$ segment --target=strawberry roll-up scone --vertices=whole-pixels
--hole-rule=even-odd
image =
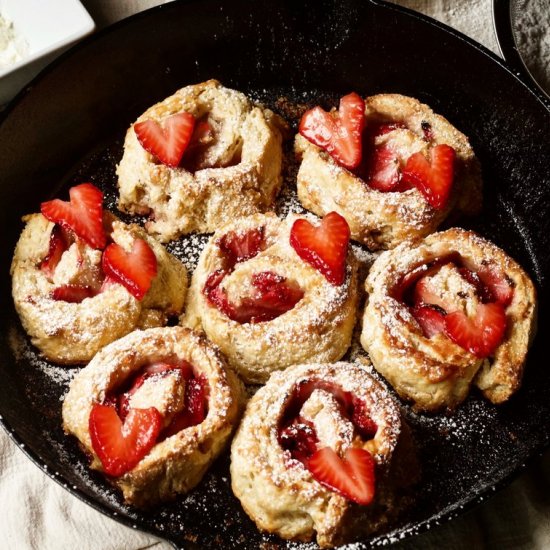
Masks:
[[[339,214],[330,213],[322,221],[293,215],[282,220],[271,214],[240,218],[219,228],[203,251],[191,283],[183,323],[193,328],[202,329],[211,340],[218,345],[245,381],[249,383],[264,383],[273,371],[298,363],[339,360],[348,349],[356,317],[357,295],[357,261],[349,246],[349,227]]]
[[[103,193],[89,182],[70,188],[70,201],[56,199],[42,203],[41,212],[24,217],[26,225],[16,247],[11,268],[14,303],[22,323],[32,342],[48,360],[66,364],[86,363],[105,345],[137,328],[144,328],[165,325],[170,317],[179,315],[183,308],[187,286],[187,273],[185,267],[160,244],[137,225],[123,223],[109,212],[102,209]]]
[[[281,186],[282,148],[282,135],[286,130],[286,123],[271,111],[253,102],[240,92],[226,88],[213,79],[203,83],[184,87],[143,113],[127,132],[124,145],[124,153],[117,170],[120,194],[118,207],[123,211],[150,216],[145,228],[163,242],[193,232],[212,232],[227,220],[271,209]]]
[[[91,468],[101,471],[122,492],[126,502],[139,507],[148,507],[187,492],[197,485],[210,465],[224,448],[238,422],[244,402],[244,391],[241,383],[217,349],[199,335],[181,327],[163,327],[134,332],[107,346],[73,379],[63,404],[63,427],[66,432],[75,436],[91,459]]]
[[[465,399],[472,384],[478,387],[492,403],[503,403],[519,388],[528,349],[536,331],[536,289],[525,271],[500,248],[471,231],[454,228],[430,236],[414,244],[405,243],[390,251],[384,252],[374,263],[365,284],[368,299],[364,314],[361,341],[376,368],[393,386],[402,397],[413,402],[416,408],[423,410],[453,409]]]
[[[401,417],[399,408],[386,389],[363,368],[353,364],[341,362],[333,364],[298,365],[274,374],[249,402],[231,449],[231,477],[233,490],[246,512],[261,530],[276,534],[285,539],[305,541],[315,540],[322,547],[330,547],[346,543],[377,532],[399,513],[403,503],[394,491],[413,484],[418,478],[418,467],[408,429]]]
[[[467,138],[445,119],[415,99],[397,94],[381,94],[363,99],[355,92],[342,97],[338,110],[334,109],[329,113],[316,106],[302,116],[295,142],[295,151],[301,162],[297,178],[298,197],[304,206],[318,215],[333,211],[340,213],[350,224],[352,238],[373,250],[393,248],[404,240],[422,237],[434,231],[449,215],[477,213],[481,206],[481,181],[479,165]]]

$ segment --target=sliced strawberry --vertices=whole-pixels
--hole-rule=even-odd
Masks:
[[[189,113],[178,113],[167,118],[164,122],[164,129],[157,121],[151,120],[147,120],[134,124],[134,130],[138,140],[144,149],[158,159],[161,163],[174,168],[180,164],[182,157],[190,142],[192,136],[195,123],[195,118]]]
[[[99,458],[106,474],[117,477],[133,469],[155,444],[161,428],[162,417],[156,408],[152,407],[147,409],[131,409],[123,424],[113,407],[96,403],[93,407],[89,418],[89,431],[93,449]]]
[[[132,251],[128,252],[118,244],[112,243],[104,250],[102,261],[102,265],[105,275],[121,284],[138,300],[142,300],[149,289],[157,273],[157,262],[155,254],[147,242],[142,239],[136,239],[133,244]]]
[[[488,289],[492,299],[503,306],[505,308],[510,305],[514,294],[513,282],[503,274],[494,269],[486,268],[477,273],[478,276]]]
[[[214,134],[212,128],[209,123],[205,120],[201,120],[196,122],[194,129],[188,148],[189,152],[192,149],[210,144],[214,139]]]
[[[96,295],[96,293],[92,287],[72,284],[68,284],[54,288],[50,294],[50,297],[54,300],[59,301],[63,301],[71,303],[81,303],[84,299],[92,297]]]
[[[446,327],[445,318],[446,314],[444,310],[436,306],[425,305],[423,306],[418,306],[412,309],[411,312],[413,316],[420,326],[425,336],[429,338],[441,332],[444,332]]]
[[[222,253],[226,256],[227,262],[227,269],[232,269],[236,264],[250,259],[256,256],[264,247],[264,234],[265,230],[263,226],[258,228],[254,228],[245,232],[238,233],[231,231],[221,237],[217,243]]]
[[[187,381],[193,377],[193,367],[188,361],[178,359],[177,361],[168,363],[169,362],[161,361],[149,364],[143,368],[143,375],[161,375],[174,370],[178,370],[181,371],[183,379]]]
[[[441,144],[434,147],[431,151],[431,162],[429,162],[421,152],[414,153],[407,161],[402,173],[403,180],[417,187],[424,196],[427,202],[435,209],[441,209],[445,207],[449,198],[454,177],[455,152],[453,148],[445,144]]]
[[[472,318],[460,311],[449,313],[445,318],[445,331],[450,339],[479,358],[484,358],[491,355],[503,340],[506,328],[506,316],[503,305],[499,303],[480,304],[477,307],[475,316]]]
[[[41,212],[47,219],[59,225],[65,229],[74,231],[75,234],[93,248],[100,249],[104,248],[106,243],[106,237],[103,225],[103,210],[102,206],[103,194],[99,189],[90,183],[86,183],[73,187],[69,191],[70,201],[68,202],[57,199],[41,203]]]
[[[479,276],[476,272],[469,269],[465,267],[458,268],[458,270],[462,278],[473,286],[476,294],[482,302],[487,303],[493,301],[493,297],[491,292],[489,288],[484,284]]]
[[[318,226],[314,226],[308,221],[304,219],[299,219],[294,222],[290,234],[290,243],[300,257],[324,275],[329,282],[335,285],[343,284],[345,277],[346,260],[350,235],[350,229],[346,220],[339,214],[335,212],[329,212],[322,220]]]
[[[298,417],[279,432],[279,443],[283,449],[289,452],[292,458],[305,464],[311,456],[317,451],[318,439],[314,425],[309,421],[300,417]]]
[[[389,144],[385,143],[377,147],[373,147],[369,152],[364,179],[367,184],[372,188],[382,192],[397,191],[401,181],[401,175],[399,159],[399,155]]]
[[[67,234],[57,223],[53,228],[50,237],[49,248],[47,256],[42,261],[40,264],[40,269],[47,277],[52,278],[56,267],[61,259],[63,252],[67,250],[69,246],[69,240]]]
[[[349,169],[353,169],[360,165],[362,153],[362,133],[365,122],[365,105],[363,100],[357,93],[351,93],[341,98],[338,113],[328,113],[319,107],[315,107],[304,114],[300,122],[299,129],[300,134],[317,146],[325,150],[342,166]]]
[[[356,397],[353,397],[353,407],[351,419],[359,433],[364,439],[371,439],[375,437],[378,427],[376,423],[372,419],[366,403],[362,400]]]
[[[251,296],[243,298],[238,306],[230,302],[225,291],[218,286],[225,275],[224,271],[219,270],[211,274],[207,280],[203,292],[209,302],[232,320],[241,323],[254,323],[270,321],[292,309],[302,298],[304,294],[300,288],[286,283],[286,279],[272,272],[262,272],[253,275],[251,281],[256,292]]]
[[[361,505],[368,505],[373,501],[375,490],[375,460],[368,451],[358,448],[348,448],[342,460],[330,446],[317,451],[307,462],[307,466],[313,476],[318,482],[332,490],[339,493],[348,499]]]
[[[188,380],[186,384],[185,402],[184,409],[176,415],[164,432],[162,436],[169,437],[177,433],[186,428],[197,425],[203,422],[207,414],[207,384],[206,379],[202,376]]]

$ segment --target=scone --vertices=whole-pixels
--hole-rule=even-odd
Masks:
[[[102,192],[91,184],[82,184],[70,189],[70,203],[56,199],[42,204],[42,213],[24,217],[26,224],[16,247],[11,267],[13,300],[22,323],[32,342],[48,360],[64,364],[84,363],[90,360],[100,348],[135,329],[164,325],[170,317],[178,316],[183,309],[187,287],[187,273],[184,266],[138,226],[124,224],[102,208]]]
[[[91,457],[91,468],[101,471],[122,491],[126,502],[139,507],[148,507],[187,492],[197,485],[210,465],[223,449],[238,421],[244,402],[244,391],[240,382],[216,348],[199,335],[181,327],[163,327],[134,332],[102,349],[86,367],[73,379],[63,404],[63,427],[66,432],[77,437],[83,448]]]
[[[359,366],[344,362],[333,364],[315,364],[294,366],[274,374],[249,402],[231,448],[231,473],[232,489],[247,513],[261,530],[276,534],[285,539],[308,541],[315,539],[321,547],[332,547],[378,531],[399,512],[401,504],[397,496],[398,489],[416,482],[418,475],[418,468],[411,439],[398,407],[384,387]]]
[[[222,351],[246,383],[264,383],[273,370],[283,369],[292,364],[338,360],[348,349],[356,316],[357,292],[357,261],[348,247],[349,229],[344,219],[333,212],[315,226],[303,217],[292,215],[282,220],[271,214],[260,214],[236,220],[218,229],[202,252],[190,286],[183,324],[203,331]]]
[[[227,220],[268,210],[272,207],[281,184],[282,148],[281,131],[287,126],[282,119],[269,110],[250,101],[244,94],[224,87],[214,79],[203,83],[185,87],[143,113],[127,132],[124,145],[124,153],[117,170],[120,195],[118,208],[127,212],[148,215],[147,230],[164,242],[192,232],[212,232]]]
[[[495,245],[472,232],[455,228],[436,233],[415,244],[405,243],[380,255],[372,267],[365,284],[368,300],[364,313],[361,340],[375,367],[393,386],[402,397],[413,402],[416,408],[423,410],[453,409],[465,399],[472,383],[481,389],[486,398],[497,404],[506,401],[520,386],[527,351],[536,330],[536,296],[535,287],[523,269]]]
[[[301,162],[297,178],[298,196],[304,207],[320,216],[332,210],[338,212],[349,222],[352,238],[372,250],[390,249],[407,239],[423,237],[435,231],[442,221],[450,215],[476,213],[481,207],[481,179],[479,165],[467,137],[427,106],[412,98],[396,94],[382,94],[362,99],[355,93],[341,98],[339,111],[328,113],[317,107],[305,113],[300,124],[300,131],[295,140],[295,151]]]

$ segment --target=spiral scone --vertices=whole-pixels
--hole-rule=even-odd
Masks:
[[[127,132],[124,147],[124,154],[117,170],[120,195],[119,208],[126,212],[150,215],[146,229],[164,242],[191,232],[212,232],[226,220],[267,210],[272,206],[281,184],[282,148],[282,133],[286,123],[271,111],[251,102],[244,94],[224,87],[214,79],[203,83],[185,87],[143,113]],[[170,154],[180,142],[185,151],[173,158]],[[182,134],[171,140],[169,124],[176,128],[173,132]],[[177,121],[179,116],[187,116],[189,120],[183,118],[181,131]],[[151,136],[145,124],[154,125]]]
[[[402,397],[413,402],[419,410],[453,409],[465,399],[473,382],[492,403],[500,403],[508,399],[520,386],[527,351],[536,330],[536,294],[534,285],[521,267],[494,244],[470,231],[454,228],[430,236],[414,244],[406,243],[382,254],[375,262],[365,283],[369,298],[364,312],[361,342],[377,370],[384,375]]]
[[[414,453],[407,429],[401,420],[399,408],[382,385],[371,377],[365,369],[353,364],[341,362],[333,364],[298,365],[274,374],[249,402],[231,449],[231,477],[233,490],[247,513],[261,530],[276,534],[285,539],[307,541],[315,539],[321,547],[331,547],[377,531],[400,508],[395,499],[395,487],[404,483],[397,472],[404,469],[410,483],[417,474]]]
[[[190,286],[183,325],[202,330],[218,346],[246,383],[264,383],[274,370],[279,370],[293,364],[323,361],[334,361],[340,359],[349,347],[356,316],[357,294],[357,262],[346,241],[340,252],[341,264],[337,282],[330,282],[331,273],[325,274],[302,259],[290,241],[297,224],[320,231],[303,218],[292,215],[282,220],[271,214],[258,214],[229,223],[218,229],[203,251]],[[319,239],[325,243],[332,237],[324,232],[326,239]]]
[[[22,323],[32,342],[48,360],[66,364],[86,363],[104,346],[137,328],[145,328],[165,325],[169,317],[179,315],[183,308],[187,287],[187,273],[185,267],[160,244],[138,226],[125,224],[101,208],[102,193],[88,183],[72,189],[85,196],[93,195],[97,208],[95,222],[85,216],[73,216],[70,209],[79,204],[73,196],[71,205],[57,199],[44,204],[64,207],[68,212],[51,216],[46,207],[45,213],[58,221],[52,222],[42,214],[32,214],[24,218],[26,225],[17,244],[11,267],[13,300]],[[95,223],[95,233],[88,230]]]
[[[163,327],[134,332],[104,348],[73,380],[63,404],[63,427],[66,432],[77,437],[83,448],[92,458],[91,467],[103,472],[122,492],[126,502],[139,507],[148,507],[190,490],[199,482],[210,465],[223,449],[238,421],[244,401],[244,391],[241,383],[214,346],[201,336],[181,327]]]
[[[334,210],[341,214],[350,225],[352,238],[373,250],[393,248],[406,239],[423,237],[436,230],[440,223],[452,213],[475,214],[481,207],[481,178],[479,164],[467,137],[429,107],[412,98],[397,94],[381,94],[362,99],[355,93],[341,99],[339,111],[325,113],[318,107],[304,114],[295,143],[295,151],[301,162],[297,178],[298,197],[305,207],[319,216]],[[351,151],[356,154],[348,159],[343,156]],[[355,132],[355,142],[349,135]]]

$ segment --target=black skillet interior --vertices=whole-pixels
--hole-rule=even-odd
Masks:
[[[150,10],[86,40],[47,70],[8,109],[0,126],[0,202],[2,206],[1,315],[0,413],[4,424],[31,458],[49,474],[94,507],[123,522],[165,537],[181,547],[210,547],[217,543],[226,548],[258,547],[261,542],[281,543],[277,538],[259,535],[230,492],[226,457],[222,457],[195,491],[174,503],[145,514],[125,507],[103,479],[87,470],[86,461],[73,442],[64,436],[60,427],[60,400],[74,371],[43,362],[29,348],[11,304],[8,267],[24,213],[39,211],[39,203],[59,192],[60,188],[89,178],[111,191],[124,130],[144,109],[184,85],[212,78],[272,103],[281,94],[297,102],[356,90],[365,96],[381,92],[397,92],[414,96],[430,105],[468,135],[483,166],[485,205],[482,216],[469,224],[507,250],[531,273],[539,288],[542,303],[546,303],[550,260],[550,178],[548,168],[550,114],[536,97],[493,56],[464,37],[409,11],[367,0],[238,1],[177,2]],[[424,474],[413,509],[393,526],[392,530],[364,543],[378,546],[427,528],[457,514],[503,484],[529,458],[549,445],[550,439],[550,386],[541,348],[548,325],[546,307],[540,307],[539,336],[530,355],[523,388],[508,404],[495,409],[474,393],[452,418],[416,415],[404,407],[418,443]]]

